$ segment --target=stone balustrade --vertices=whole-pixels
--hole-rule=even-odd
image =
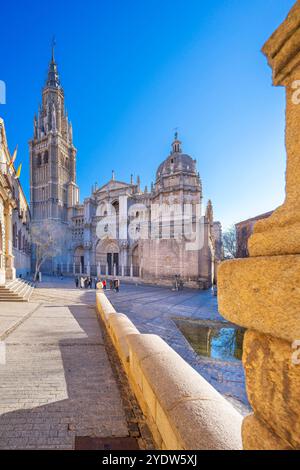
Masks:
[[[140,333],[126,315],[117,313],[101,289],[96,294],[97,311],[105,325],[120,358],[129,381],[146,418],[156,444],[159,449],[178,450],[208,449],[217,450],[225,450],[242,449],[241,430],[242,417],[225,398],[221,396],[218,392],[158,336]]]

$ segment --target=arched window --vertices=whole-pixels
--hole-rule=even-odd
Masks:
[[[48,164],[49,158],[48,151],[45,151],[44,156],[44,163],[47,164]]]
[[[41,154],[38,154],[37,159],[37,165],[40,166],[41,166],[42,162],[42,159]]]

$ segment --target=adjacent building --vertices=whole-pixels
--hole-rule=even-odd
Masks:
[[[9,151],[3,118],[0,118],[0,284],[2,285],[18,276],[24,277],[30,273],[31,252],[30,229],[30,211],[24,194],[18,178],[15,178],[16,174],[11,155]]]
[[[272,211],[265,213],[249,219],[240,222],[235,225],[236,231],[236,237],[237,245],[236,258],[245,258],[249,256],[248,247],[248,241],[253,232],[254,227],[257,221],[270,217],[274,211]]]

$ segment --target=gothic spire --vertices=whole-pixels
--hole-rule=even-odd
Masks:
[[[56,88],[61,88],[57,67],[55,60],[54,52],[55,46],[55,40],[53,40],[52,45],[51,62],[50,60],[48,71],[48,75],[47,79],[46,84],[47,87]]]

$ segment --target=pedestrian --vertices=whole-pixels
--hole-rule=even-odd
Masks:
[[[84,288],[84,280],[82,276],[80,278],[80,288]]]
[[[114,284],[112,280],[110,280],[110,290],[113,290],[114,286]]]
[[[92,278],[90,275],[89,280],[89,288],[92,289]]]
[[[96,276],[94,279],[94,288],[96,289],[97,288],[97,284],[98,280]]]
[[[103,286],[103,289],[106,290],[107,285],[106,282],[105,278],[102,282]]]
[[[78,277],[75,277],[75,283],[77,289],[79,285],[79,281]]]
[[[114,281],[114,288],[117,293],[119,292],[120,282],[118,278],[117,277]]]

